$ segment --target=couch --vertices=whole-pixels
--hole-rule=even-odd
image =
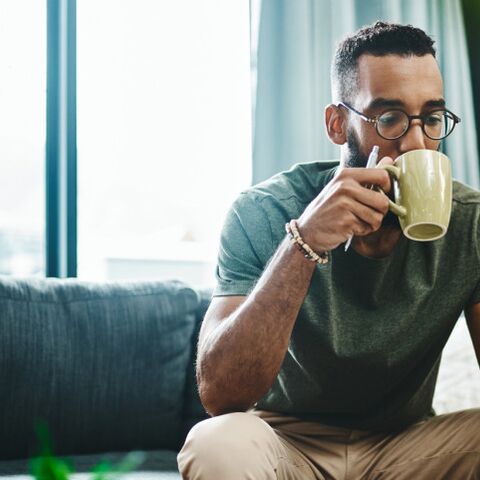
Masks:
[[[1,324],[0,349],[0,475],[25,475],[29,473],[29,459],[39,451],[35,427],[40,419],[48,424],[55,454],[69,459],[76,472],[87,472],[101,460],[118,461],[130,450],[144,451],[144,461],[137,471],[127,478],[180,479],[175,456],[190,427],[207,416],[198,398],[194,372],[195,347],[200,324],[210,300],[210,290],[197,291],[179,281],[159,282],[84,282],[73,279],[18,279],[0,276],[0,320]]]
[[[197,290],[179,281],[159,282],[84,282],[72,279],[17,279],[0,276],[0,383],[0,476],[13,475],[19,480],[29,472],[28,458],[36,454],[37,441],[34,430],[37,419],[43,419],[48,423],[56,453],[69,459],[77,472],[86,472],[101,460],[118,461],[130,450],[142,450],[146,460],[135,472],[127,475],[128,480],[143,479],[171,480],[180,478],[176,463],[176,455],[189,429],[207,416],[199,400],[194,376],[194,361],[199,327],[210,300],[211,290]],[[434,404],[439,413],[480,406],[480,373],[463,320],[455,328],[444,354]],[[88,474],[79,474],[76,478],[89,478]]]

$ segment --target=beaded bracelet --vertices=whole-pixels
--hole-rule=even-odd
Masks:
[[[329,262],[328,252],[323,252],[322,254],[318,254],[306,243],[304,241],[299,232],[297,224],[295,219],[292,219],[290,222],[286,223],[285,228],[287,233],[291,239],[291,243],[296,245],[302,254],[309,260],[315,262],[319,264],[325,264]]]

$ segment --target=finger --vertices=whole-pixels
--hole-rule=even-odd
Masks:
[[[345,182],[339,189],[338,193],[349,199],[362,204],[379,212],[383,215],[387,214],[389,203],[388,205],[388,200],[382,192],[365,188],[352,181],[353,182]]]
[[[343,181],[351,179],[354,180],[361,185],[378,185],[385,191],[389,191],[391,187],[390,176],[384,169],[378,168],[348,168],[344,169],[338,174],[337,181]]]
[[[384,216],[388,212],[389,206],[388,197],[383,190],[379,187],[375,185],[374,189],[365,189],[365,188],[357,190],[354,198],[359,202],[379,212]]]
[[[377,162],[377,166],[381,165],[385,165],[390,164],[391,166],[394,162],[394,161],[391,157],[387,156],[385,157],[384,157],[379,161]]]
[[[359,217],[352,212],[350,212],[350,216],[348,220],[348,226],[346,229],[347,238],[350,236],[363,236],[367,235],[373,231],[372,227],[369,223],[365,222]]]
[[[355,216],[361,223],[362,228],[368,225],[368,232],[364,233],[365,234],[370,233],[379,229],[384,218],[384,214],[361,203],[353,202],[352,204],[351,211]]]
[[[353,229],[352,230],[352,235],[359,237],[365,236],[373,232],[374,230],[370,225],[358,219]]]

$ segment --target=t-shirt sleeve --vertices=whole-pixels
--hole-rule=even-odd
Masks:
[[[270,222],[266,213],[261,205],[261,199],[255,196],[247,194],[241,194],[231,207],[226,217],[221,234],[216,271],[216,286],[213,292],[213,296],[248,295],[260,277],[272,252],[272,238]]]

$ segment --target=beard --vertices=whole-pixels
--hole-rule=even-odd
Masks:
[[[349,128],[347,132],[347,142],[348,152],[346,160],[345,165],[350,168],[365,168],[367,164],[368,160],[368,156],[362,153],[360,147],[360,143],[353,129]]]
[[[347,132],[347,143],[348,151],[345,163],[346,167],[351,168],[365,168],[368,161],[368,156],[361,151],[360,143],[353,129],[349,128]],[[392,226],[400,228],[398,217],[389,210],[383,219],[382,226]]]

